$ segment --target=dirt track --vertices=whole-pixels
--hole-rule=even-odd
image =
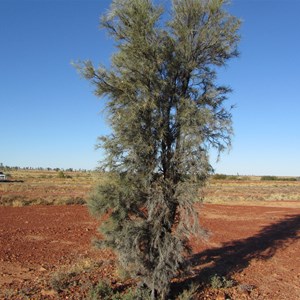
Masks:
[[[225,292],[233,299],[300,299],[300,208],[244,206],[228,206],[206,204],[201,210],[201,221],[204,227],[213,233],[207,242],[194,240],[192,245],[194,254],[191,258],[194,266],[193,280],[199,282],[214,274],[234,278],[238,284],[236,288],[227,291],[203,291],[198,299],[224,299]],[[112,262],[113,257],[111,253],[103,251],[99,253],[91,247],[91,239],[96,233],[97,222],[90,217],[85,207],[81,206],[32,206],[30,207],[0,207],[0,299],[66,299],[66,292],[58,294],[52,290],[48,283],[53,273],[62,265],[70,266],[81,259],[94,258],[98,257],[104,261]],[[114,270],[112,266],[102,265],[92,279],[103,276],[108,276],[113,283]],[[68,299],[80,299],[80,288],[76,288],[77,294],[73,293]]]

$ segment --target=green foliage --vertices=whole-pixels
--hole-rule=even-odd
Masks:
[[[280,178],[281,181],[299,181],[300,179],[296,177],[287,177],[283,178]]]
[[[286,177],[282,178],[282,177],[278,179],[281,181],[299,181],[299,178],[293,177]]]
[[[53,289],[58,292],[61,292],[69,287],[72,280],[72,279],[76,274],[72,272],[57,272],[55,273],[54,273],[50,280],[50,285],[52,288]]]
[[[298,178],[292,177],[285,177],[269,176],[262,176],[261,179],[263,181],[298,181]]]
[[[228,288],[232,287],[234,285],[234,281],[226,278],[227,277],[222,276],[222,277],[216,274],[211,277],[210,278],[210,286],[215,289]]]
[[[149,300],[151,299],[150,292],[148,289],[136,288],[130,288],[125,294],[119,296],[121,297],[114,300]]]
[[[150,294],[149,290],[145,289],[132,288],[123,293],[118,292],[113,289],[108,282],[104,281],[100,281],[96,286],[90,289],[88,297],[89,300],[96,300],[100,299],[103,300],[150,300]]]
[[[261,179],[263,181],[275,181],[279,179],[275,176],[262,176]]]
[[[52,289],[53,289],[59,293],[74,286],[76,286],[80,284],[80,280],[77,276],[83,272],[85,273],[90,272],[95,268],[97,268],[101,266],[101,264],[92,260],[88,259],[81,259],[72,265],[62,266],[57,271],[53,273],[49,281],[49,283]]]
[[[79,197],[71,197],[73,198],[68,198],[65,202],[66,205],[82,205],[86,204],[86,202],[83,198]]]
[[[57,176],[59,178],[64,178],[71,179],[72,177],[73,176],[67,175],[62,171],[58,171]]]
[[[7,179],[11,179],[12,177],[13,176],[9,173],[5,173],[5,175]]]
[[[131,278],[130,276],[130,272],[128,270],[121,266],[118,266],[117,270],[117,274],[120,279],[120,280],[125,281]]]
[[[176,299],[179,300],[191,300],[196,299],[196,294],[199,287],[198,285],[192,284],[191,284],[189,288],[183,291]]]
[[[229,177],[227,175],[223,174],[216,174],[212,176],[213,179],[218,180],[225,180]]]
[[[114,292],[109,283],[105,281],[100,281],[96,286],[90,289],[88,297],[89,300],[99,300],[97,299],[105,300],[109,300],[113,297],[114,293]]]
[[[58,171],[57,177],[60,178],[65,178],[65,175],[63,171]]]
[[[193,204],[199,197],[199,190],[204,184],[212,169],[208,159],[208,147],[214,147],[220,152],[230,145],[231,128],[231,112],[223,105],[230,88],[216,84],[216,68],[225,65],[229,59],[237,56],[236,46],[239,39],[238,33],[239,21],[222,9],[222,1],[174,0],[170,19],[164,23],[162,18],[163,8],[155,5],[149,0],[114,0],[109,11],[101,20],[101,24],[115,40],[118,50],[113,56],[110,71],[103,67],[95,68],[89,60],[79,65],[82,75],[94,84],[96,96],[108,98],[107,105],[108,119],[112,129],[112,135],[99,137],[100,145],[106,152],[106,157],[102,164],[102,168],[111,174],[111,182],[103,182],[92,194],[89,203],[89,210],[96,215],[108,214],[108,220],[102,223],[100,230],[105,238],[97,244],[114,249],[118,253],[120,262],[133,276],[138,278],[151,290],[152,298],[166,299],[171,280],[183,266],[185,254],[189,252],[188,239],[191,234],[198,235],[202,233]]]
[[[250,180],[250,177],[246,176],[232,175],[218,174],[216,174],[212,176],[212,179],[217,180],[233,180],[231,181],[240,180],[245,181]]]

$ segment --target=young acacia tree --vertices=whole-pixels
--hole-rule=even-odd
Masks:
[[[100,214],[109,214],[109,218],[101,227],[104,238],[100,243],[115,250],[123,267],[148,287],[152,292],[152,298],[164,299],[169,291],[170,281],[182,267],[185,255],[188,250],[188,239],[191,234],[199,234],[198,217],[192,203],[199,198],[199,191],[211,170],[208,158],[208,147],[215,147],[220,152],[230,144],[231,126],[231,113],[224,105],[229,88],[216,85],[216,68],[224,65],[231,58],[237,56],[237,49],[239,21],[224,10],[222,0],[173,0],[169,14],[150,0],[113,0],[109,12],[102,17],[101,24],[115,40],[118,51],[113,55],[110,69],[95,68],[90,61],[83,62],[80,67],[83,75],[95,85],[95,94],[100,97],[105,97],[112,134],[100,138],[102,147],[106,150],[106,158],[101,166],[112,175],[108,183],[99,186],[91,197],[90,208],[92,212]]]

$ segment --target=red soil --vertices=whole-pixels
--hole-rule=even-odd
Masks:
[[[300,299],[300,208],[216,205],[208,204],[201,207],[201,224],[212,233],[208,241],[192,239],[193,254],[191,258],[193,265],[193,272],[182,282],[174,281],[173,288],[183,287],[190,282],[203,282],[212,275],[216,274],[234,279],[236,283],[234,288],[217,290],[204,288],[199,292],[198,299]],[[95,250],[91,245],[91,240],[96,234],[97,222],[90,217],[85,207],[81,206],[32,206],[28,207],[0,207],[0,299],[81,299],[85,297],[87,289],[84,285],[96,283],[99,278],[107,277],[113,285],[118,285],[117,279],[114,267],[114,256],[108,251]],[[59,293],[55,292],[49,283],[55,271],[63,266],[70,266],[79,261],[88,258],[101,261],[101,266],[90,273],[84,271],[73,287]]]

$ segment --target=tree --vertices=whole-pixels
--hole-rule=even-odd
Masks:
[[[202,233],[193,204],[199,197],[199,191],[212,169],[209,163],[208,154],[209,147],[214,147],[220,152],[230,145],[230,136],[232,131],[230,110],[224,104],[230,89],[216,84],[216,70],[232,58],[238,55],[237,50],[239,21],[224,10],[222,0],[173,0],[169,20],[165,21],[164,8],[153,4],[151,0],[114,0],[108,13],[102,17],[101,24],[115,40],[118,51],[113,56],[110,70],[103,67],[95,68],[91,61],[80,62],[79,67],[83,76],[94,84],[96,96],[108,98],[106,103],[112,135],[100,137],[100,146],[106,150],[106,156],[102,164],[104,170],[109,171],[110,180],[97,187],[91,198],[89,206],[91,211],[100,215],[108,213],[109,219],[100,227],[104,238],[99,244],[113,249],[118,253],[119,261],[135,278],[139,278],[152,292],[152,299],[164,299],[168,293],[171,280],[183,266],[185,256],[189,249],[188,238]]]

